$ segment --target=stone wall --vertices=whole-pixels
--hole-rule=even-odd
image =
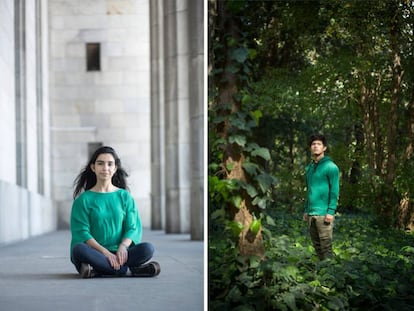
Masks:
[[[193,239],[203,239],[204,183],[204,87],[203,1],[177,0],[5,0],[0,2],[0,98],[2,143],[0,147],[0,243],[8,243],[68,226],[72,201],[73,181],[88,159],[92,146],[100,143],[113,146],[118,152],[128,173],[130,188],[140,210],[144,226],[156,229],[165,229],[167,233],[190,232]],[[100,43],[100,71],[87,71],[86,47],[88,43]]]
[[[151,214],[150,198],[151,186],[150,157],[150,83],[149,60],[149,5],[147,0],[131,0],[127,1],[101,0],[88,1],[82,0],[49,0],[51,53],[50,58],[50,73],[52,140],[53,150],[52,155],[54,183],[53,188],[54,198],[59,204],[59,225],[67,228],[72,201],[73,181],[88,159],[88,143],[100,143],[114,147],[130,176],[129,181],[130,189],[140,211],[144,227],[149,227]],[[100,43],[100,71],[87,71],[86,43]]]
[[[15,78],[14,55],[15,51],[14,44],[14,9],[13,0],[0,1],[0,40],[1,44],[0,55],[0,82],[2,87],[0,89],[0,108],[1,114],[0,131],[2,138],[2,142],[0,145],[0,154],[2,155],[0,163],[0,179],[8,182],[15,183],[16,179],[16,145],[15,124],[16,120],[15,113]]]
[[[13,184],[2,181],[0,181],[0,245],[18,241],[31,237],[56,230],[57,222],[56,209],[51,199],[42,195]]]
[[[5,0],[0,2],[0,82],[2,86],[0,90],[0,131],[2,135],[2,142],[0,146],[1,159],[0,164],[0,244],[13,242],[55,230],[57,225],[55,207],[50,196],[50,163],[49,159],[50,149],[49,139],[47,71],[47,53],[48,49],[47,30],[47,0],[36,1]]]

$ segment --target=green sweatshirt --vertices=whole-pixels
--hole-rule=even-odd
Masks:
[[[93,238],[104,247],[111,251],[116,251],[123,239],[130,238],[136,244],[140,243],[142,236],[142,230],[141,221],[134,200],[128,191],[123,189],[116,190],[118,191],[107,193],[101,193],[90,191],[85,191],[73,202],[70,223],[72,236],[70,252],[76,244],[85,242],[90,239]]]
[[[305,213],[309,215],[315,215],[322,216],[327,214],[334,215],[337,205],[339,194],[339,170],[337,166],[328,156],[324,156],[318,163],[311,162],[306,168],[306,175],[307,197],[305,201]]]

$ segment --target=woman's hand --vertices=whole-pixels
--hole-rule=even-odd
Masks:
[[[93,238],[90,239],[85,242],[90,246],[103,254],[108,260],[110,264],[115,270],[119,270],[121,266],[121,265],[118,260],[118,257],[114,254],[101,245]]]
[[[104,255],[108,260],[110,264],[115,270],[119,270],[121,267],[121,265],[118,259],[117,255],[114,254],[109,251],[107,251],[103,253]]]
[[[120,265],[124,265],[127,262],[128,258],[128,253],[127,248],[125,244],[121,243],[118,248],[116,255],[118,262]]]

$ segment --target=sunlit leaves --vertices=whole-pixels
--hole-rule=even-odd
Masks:
[[[243,200],[241,196],[240,195],[236,195],[232,197],[232,202],[233,206],[237,207],[235,208],[240,208],[241,206],[242,200]]]
[[[249,226],[250,231],[255,235],[258,233],[261,228],[261,220],[259,219],[253,219]]]
[[[238,237],[242,231],[244,227],[239,221],[229,221],[227,224],[226,229],[230,229],[235,237]]]
[[[260,119],[263,115],[262,111],[258,110],[253,110],[255,111],[251,111],[250,113],[254,120],[256,124],[256,125],[260,125],[259,124]]]

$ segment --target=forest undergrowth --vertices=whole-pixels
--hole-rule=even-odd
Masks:
[[[262,222],[266,248],[265,259],[254,257],[247,258],[240,256],[230,230],[220,226],[210,226],[209,239],[209,310],[365,310],[414,310],[414,234],[407,232],[377,226],[375,217],[364,214],[341,214],[336,217],[334,228],[334,258],[322,261],[315,256],[306,225],[301,219],[302,215],[280,212],[264,216]]]

